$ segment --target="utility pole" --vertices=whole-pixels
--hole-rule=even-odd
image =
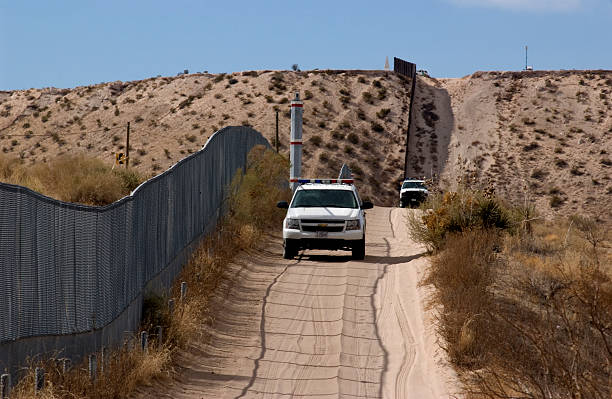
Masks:
[[[276,130],[275,143],[276,151],[278,154],[279,150],[279,112],[280,111],[276,110]]]
[[[130,168],[129,167],[129,157],[130,139],[129,141],[130,135],[130,123],[128,120],[127,125],[127,130],[126,149],[126,169]]]
[[[528,68],[528,47],[526,44],[525,49],[525,70],[529,69]]]

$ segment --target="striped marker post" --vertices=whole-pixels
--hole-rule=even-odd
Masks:
[[[301,175],[302,149],[302,126],[303,104],[299,96],[299,92],[295,92],[295,97],[291,102],[291,128],[290,151],[290,161],[291,165],[290,174],[290,181],[292,190],[295,191],[299,184],[298,181]]]

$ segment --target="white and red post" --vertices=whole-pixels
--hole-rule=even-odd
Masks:
[[[303,103],[299,97],[299,92],[295,92],[295,97],[291,102],[291,127],[290,150],[290,161],[291,165],[290,170],[290,182],[292,190],[295,191],[299,184],[298,180],[301,176],[302,148],[302,125]]]

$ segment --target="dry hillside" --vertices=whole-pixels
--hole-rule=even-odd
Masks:
[[[275,127],[275,110],[279,110],[281,151],[287,155],[290,123],[289,101],[298,90],[304,101],[304,177],[335,176],[343,162],[349,163],[361,183],[360,191],[379,205],[394,205],[397,201],[397,185],[403,174],[405,139],[411,82],[394,74],[381,71],[314,71],[302,72],[256,71],[228,74],[199,74],[153,78],[140,81],[107,83],[71,89],[35,89],[0,93],[0,147],[5,154],[22,158],[25,163],[44,162],[59,154],[80,151],[112,163],[115,152],[124,151],[126,123],[131,122],[131,164],[146,174],[158,174],[183,157],[199,149],[213,132],[224,126],[250,124],[273,142]],[[454,187],[459,178],[471,175],[470,185],[494,187],[498,194],[515,201],[534,200],[542,214],[547,216],[585,212],[609,220],[612,186],[610,182],[612,119],[612,71],[539,71],[535,72],[481,72],[459,79],[418,78],[414,109],[414,124],[409,143],[409,174],[413,176],[439,176],[442,188]]]
[[[409,143],[410,174],[429,176],[433,173],[441,176],[442,187],[454,187],[459,179],[471,176],[468,184],[483,187],[491,186],[503,197],[516,201],[533,200],[541,213],[547,216],[585,213],[610,221],[612,192],[610,177],[612,142],[612,71],[540,71],[536,72],[481,72],[459,79],[440,79],[418,78],[414,108],[416,124]]]
[[[250,71],[230,74],[199,74],[153,78],[140,81],[107,83],[71,89],[35,89],[0,93],[0,147],[4,153],[20,157],[27,163],[44,162],[63,153],[83,152],[111,163],[116,152],[125,152],[126,122],[131,121],[130,146],[131,165],[148,175],[160,173],[182,158],[202,147],[212,133],[227,125],[252,125],[272,142],[275,134],[275,110],[279,110],[279,123],[281,151],[287,154],[290,128],[290,101],[297,90],[304,101],[304,177],[336,177],[343,162],[348,162],[358,179],[365,180],[368,184],[361,184],[361,192],[382,206],[396,203],[397,185],[403,175],[405,136],[410,85],[395,74],[381,71],[320,71],[298,72]]]

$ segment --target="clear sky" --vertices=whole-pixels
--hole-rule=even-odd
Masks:
[[[435,77],[460,77],[478,70],[518,70],[524,67],[524,46],[529,45],[529,63],[536,69],[612,69],[612,0],[428,0],[366,1],[308,0],[260,1],[117,0],[0,0],[0,90],[53,87],[71,87],[118,80],[138,80],[158,75],[173,76],[187,68],[191,72],[228,72],[258,69],[289,69],[295,62],[303,69],[383,69],[385,56],[395,56],[414,62]]]

